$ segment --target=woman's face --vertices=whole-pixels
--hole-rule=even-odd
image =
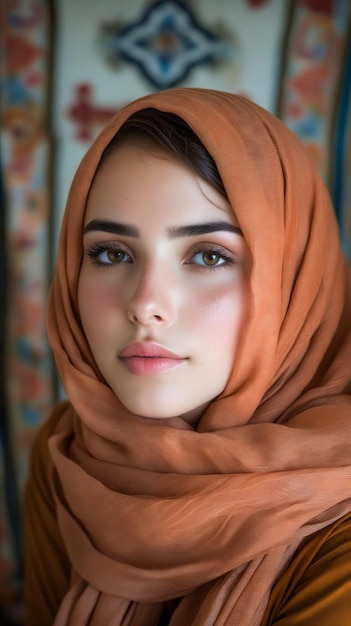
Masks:
[[[84,231],[84,258],[80,274],[78,298],[81,318],[84,330],[97,364],[105,380],[126,408],[136,415],[155,418],[182,417],[194,425],[208,404],[224,390],[232,369],[248,309],[249,251],[228,202],[209,185],[168,154],[125,145],[110,155],[97,173],[88,198]]]

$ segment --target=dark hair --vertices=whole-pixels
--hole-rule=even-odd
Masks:
[[[194,171],[200,177],[215,188],[219,193],[227,199],[227,194],[214,160],[197,136],[187,123],[177,115],[152,108],[145,108],[131,115],[124,123],[102,153],[98,169],[113,151],[123,144],[131,142],[158,147],[174,156]]]

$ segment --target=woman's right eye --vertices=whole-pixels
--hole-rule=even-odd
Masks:
[[[95,265],[100,265],[108,266],[120,264],[125,263],[131,263],[132,261],[129,255],[124,250],[119,247],[115,246],[109,246],[98,244],[88,249],[86,253],[91,259]]]

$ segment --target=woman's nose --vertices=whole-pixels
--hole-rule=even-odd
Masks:
[[[163,268],[150,265],[141,272],[140,275],[135,277],[135,283],[132,288],[132,293],[128,305],[128,318],[134,323],[146,326],[154,325],[158,326],[167,325],[173,321],[175,313],[175,286],[170,274]]]

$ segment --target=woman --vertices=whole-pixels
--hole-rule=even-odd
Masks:
[[[350,623],[351,561],[351,393],[350,378],[351,338],[351,274],[339,247],[337,227],[327,192],[296,139],[276,118],[243,98],[210,90],[178,89],[145,97],[127,106],[111,120],[84,158],[74,180],[62,226],[57,266],[49,303],[49,337],[69,401],[60,405],[38,434],[26,494],[27,602],[28,624],[161,625],[345,625]]]

